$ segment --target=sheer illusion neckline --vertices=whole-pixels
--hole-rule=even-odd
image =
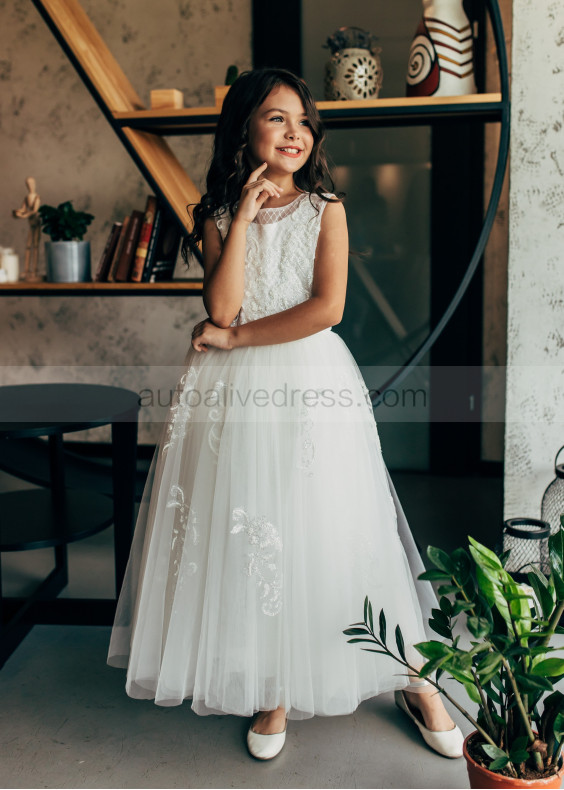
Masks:
[[[309,193],[305,192],[299,194],[294,200],[284,206],[268,208],[262,208],[258,209],[257,214],[253,222],[260,224],[270,224],[278,221],[293,213],[298,208],[299,202]]]

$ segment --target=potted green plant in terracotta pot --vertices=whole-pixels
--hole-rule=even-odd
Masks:
[[[377,635],[374,630],[371,602],[366,598],[364,604],[364,620],[343,631],[352,638],[348,642],[376,642],[377,648],[361,648],[388,655],[414,674],[426,679],[464,715],[475,729],[464,740],[464,753],[471,788],[545,787],[560,788],[564,772],[562,752],[564,741],[564,694],[553,686],[564,677],[564,659],[553,655],[559,648],[550,644],[555,634],[564,634],[559,622],[564,610],[564,513],[559,531],[549,537],[549,577],[534,566],[527,576],[529,584],[518,584],[504,568],[510,551],[498,555],[469,536],[469,554],[463,547],[449,554],[435,547],[428,547],[427,555],[435,567],[419,575],[419,579],[438,581],[439,609],[434,609],[428,625],[446,641],[433,640],[413,645],[427,661],[419,670],[407,662],[400,626],[395,629],[395,653],[386,637],[386,620],[384,610],[380,611]],[[439,682],[444,674],[463,685],[470,701],[479,707],[476,718],[458,704]],[[469,650],[459,646],[460,634],[453,638],[453,629],[459,616],[463,616],[471,637]],[[429,677],[434,671],[436,680]]]
[[[66,201],[55,207],[43,205],[39,208],[43,232],[50,236],[51,241],[45,242],[45,248],[47,268],[47,280],[54,282],[82,282],[91,280],[90,249],[90,242],[82,239],[88,226],[94,218],[93,214],[75,211],[71,201]]]

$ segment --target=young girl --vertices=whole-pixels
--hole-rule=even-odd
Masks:
[[[384,608],[390,634],[400,624],[410,665],[419,670],[424,662],[412,644],[438,637],[428,626],[431,608],[439,605],[430,582],[416,580],[424,567],[383,461],[372,405],[361,373],[344,341],[331,329],[342,319],[347,282],[348,240],[344,206],[334,193],[323,148],[325,136],[313,97],[303,81],[288,70],[268,68],[243,72],[227,94],[218,124],[206,193],[194,210],[194,228],[189,241],[203,241],[205,320],[195,325],[183,375],[154,454],[141,505],[110,641],[108,664],[127,668],[126,692],[130,697],[152,699],[159,705],[177,705],[190,697],[196,714],[255,715],[247,734],[248,749],[256,758],[271,759],[284,745],[287,719],[350,714],[366,699],[395,689],[397,703],[417,724],[429,746],[449,757],[461,756],[462,736],[430,683],[417,680],[391,657],[362,650],[342,632],[361,618],[366,595],[377,613]]]

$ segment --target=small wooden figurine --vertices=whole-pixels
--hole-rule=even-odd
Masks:
[[[28,193],[25,197],[20,208],[12,210],[13,218],[28,219],[30,225],[27,238],[24,270],[19,279],[31,282],[40,282],[45,278],[38,273],[38,261],[39,247],[41,232],[41,220],[39,212],[39,208],[41,204],[40,197],[36,192],[36,183],[34,177],[28,177],[25,182],[28,189]]]

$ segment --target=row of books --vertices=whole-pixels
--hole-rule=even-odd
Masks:
[[[148,195],[146,203],[145,211],[135,210],[124,218],[122,222],[114,222],[108,237],[94,277],[95,281],[124,282],[154,282],[172,279],[181,240],[181,231],[176,220],[166,206],[153,195]]]

